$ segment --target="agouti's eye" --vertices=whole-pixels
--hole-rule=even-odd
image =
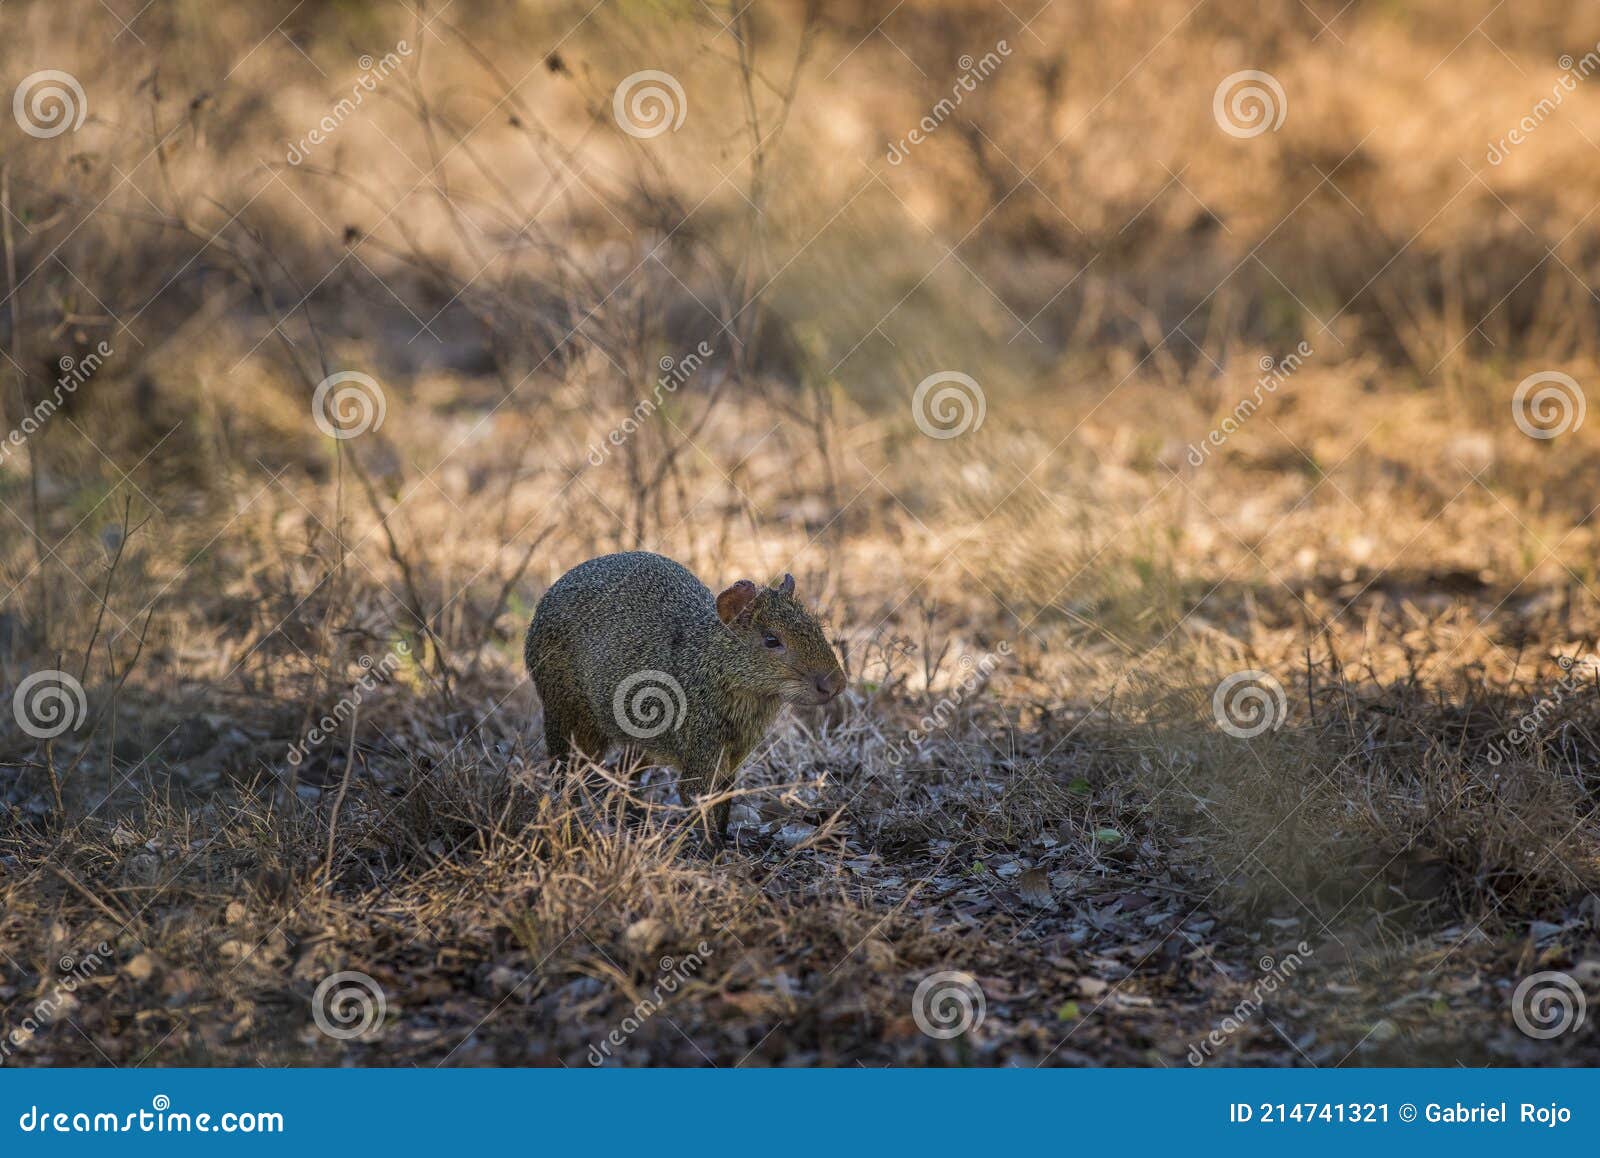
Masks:
[[[776,636],[770,633],[765,633],[763,642],[765,646],[770,649],[777,649],[783,646],[781,640]]]

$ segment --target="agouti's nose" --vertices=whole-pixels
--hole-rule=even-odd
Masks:
[[[815,684],[819,692],[824,698],[831,699],[838,695],[843,689],[845,685],[845,677],[843,672],[838,669],[824,676],[815,677]]]

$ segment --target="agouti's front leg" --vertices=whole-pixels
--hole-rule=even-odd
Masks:
[[[698,797],[709,790],[714,793],[719,791],[718,760],[716,756],[707,757],[698,755],[685,761],[680,771],[678,786],[680,800],[685,807],[693,807]],[[729,803],[725,801],[712,805],[708,810],[705,818],[708,838],[717,843],[721,842],[728,823]]]
[[[694,808],[697,800],[703,791],[706,781],[705,772],[698,772],[685,765],[679,771],[677,786],[680,803],[687,809]]]

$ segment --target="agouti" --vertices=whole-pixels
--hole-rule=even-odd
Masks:
[[[680,564],[651,552],[626,552],[592,559],[568,571],[541,597],[524,645],[526,665],[544,705],[546,742],[551,761],[564,762],[574,748],[598,761],[613,744],[632,745],[679,771],[679,794],[686,806],[697,794],[726,792],[743,760],[763,737],[782,703],[819,706],[835,698],[846,686],[843,668],[814,615],[795,599],[791,574],[768,588],[741,579],[716,595]],[[729,801],[711,809],[711,832],[719,838],[727,826]]]

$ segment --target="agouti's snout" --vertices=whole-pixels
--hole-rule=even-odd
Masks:
[[[830,701],[839,695],[845,687],[845,677],[842,671],[836,669],[824,675],[818,675],[814,677],[814,684],[819,695],[819,704]]]

